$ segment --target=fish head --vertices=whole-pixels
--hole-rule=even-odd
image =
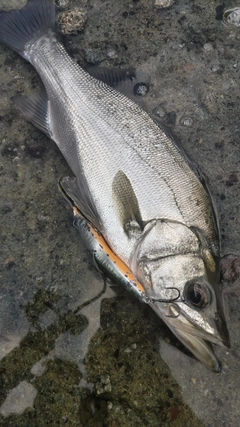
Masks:
[[[212,344],[229,347],[229,337],[223,307],[221,290],[219,285],[220,281],[219,264],[218,260],[209,248],[203,247],[197,236],[188,228],[181,224],[172,224],[169,231],[169,224],[156,222],[149,229],[138,245],[134,260],[134,272],[144,286],[149,303],[158,316],[163,320],[178,338],[200,361],[213,371],[217,372],[221,370],[220,364],[215,355]]]

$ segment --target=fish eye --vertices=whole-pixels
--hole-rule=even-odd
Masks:
[[[185,300],[190,304],[195,307],[202,308],[206,307],[206,306],[210,301],[210,297],[209,293],[207,289],[204,285],[197,283],[192,283],[188,285],[185,291]]]

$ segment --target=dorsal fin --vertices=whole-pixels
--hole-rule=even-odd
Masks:
[[[98,67],[91,67],[85,70],[91,75],[101,81],[107,84],[115,89],[119,92],[128,97],[138,104],[144,109],[144,104],[143,97],[148,93],[150,84],[150,76],[142,70],[137,69],[133,68],[125,69],[112,68]]]

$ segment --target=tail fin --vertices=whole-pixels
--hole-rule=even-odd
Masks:
[[[25,46],[33,39],[41,36],[48,28],[56,29],[56,6],[53,0],[29,0],[25,7],[20,10],[13,10],[8,12],[0,11],[0,42],[18,53],[25,58],[29,60]]]

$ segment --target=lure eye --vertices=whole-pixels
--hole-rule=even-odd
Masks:
[[[187,288],[185,292],[185,298],[186,302],[195,307],[202,308],[206,307],[206,305],[210,302],[210,298],[209,293],[206,287],[200,284],[196,283],[191,283],[191,284],[187,286]]]

